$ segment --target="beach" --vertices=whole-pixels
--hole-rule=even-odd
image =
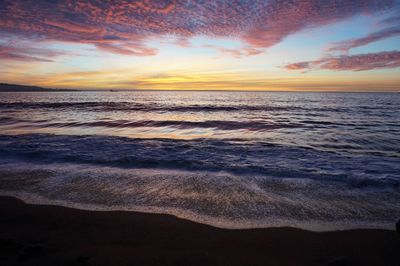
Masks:
[[[400,266],[400,0],[294,0],[219,0],[215,1],[131,0],[100,1],[96,0],[0,0],[0,266],[84,265],[249,266],[338,266],[353,265]]]
[[[19,200],[8,197],[0,197],[0,217],[0,265],[7,265],[389,265],[400,265],[400,234],[389,230],[353,230],[317,233],[291,228],[275,228],[240,230],[221,229],[181,219],[167,215],[114,211],[105,212],[99,211],[86,211],[56,206],[26,204]]]

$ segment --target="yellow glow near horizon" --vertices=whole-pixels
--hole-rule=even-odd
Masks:
[[[146,73],[139,72],[135,69],[118,69],[114,70],[67,72],[44,74],[35,74],[31,76],[27,75],[20,79],[21,83],[53,88],[96,89],[128,89],[151,90],[245,90],[300,91],[373,91],[378,89],[382,91],[392,91],[396,84],[400,84],[400,78],[387,75],[369,75],[367,79],[362,75],[342,75],[339,81],[337,75],[324,75],[320,76],[311,74],[289,75],[271,71],[271,74],[267,75],[264,71],[244,71],[240,72],[230,71],[213,71],[209,72],[191,71],[187,71],[181,74],[177,71],[164,73],[149,71]]]

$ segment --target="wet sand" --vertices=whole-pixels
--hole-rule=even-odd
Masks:
[[[389,265],[400,266],[400,235],[394,231],[380,230],[357,230],[317,233],[291,228],[275,228],[244,230],[232,230],[220,229],[166,215],[114,211],[110,212],[85,211],[55,206],[30,205],[16,199],[7,197],[0,197],[0,265]]]

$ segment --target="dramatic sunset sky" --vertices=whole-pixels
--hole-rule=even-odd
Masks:
[[[96,0],[0,0],[0,82],[60,88],[103,89],[193,89],[266,90],[400,91],[400,0],[184,0],[154,1],[112,0],[108,1]]]

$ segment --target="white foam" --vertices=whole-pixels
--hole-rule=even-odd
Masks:
[[[125,169],[84,165],[55,164],[49,165],[36,165],[24,163],[10,164],[2,167],[0,178],[0,195],[18,197],[28,203],[37,204],[56,205],[94,211],[130,211],[168,214],[185,219],[222,228],[236,229],[290,226],[315,231],[324,231],[363,228],[393,229],[394,222],[400,215],[400,193],[396,191],[368,191],[353,189],[341,183],[320,182],[307,179],[276,179],[263,176],[237,176],[226,173],[193,172],[155,169]]]

